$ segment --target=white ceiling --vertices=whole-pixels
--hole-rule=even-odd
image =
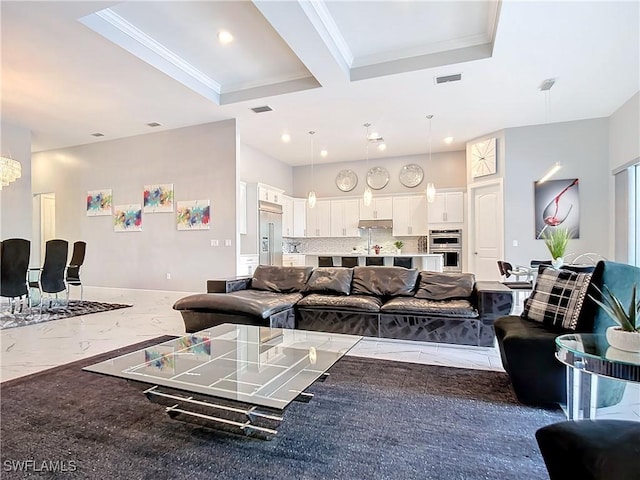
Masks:
[[[425,153],[428,149],[428,114],[433,114],[433,151],[462,150],[468,140],[502,128],[609,116],[640,88],[640,2],[419,1],[266,1],[24,2],[1,1],[2,120],[31,129],[33,152],[89,143],[232,118],[238,119],[241,141],[291,165],[310,164],[308,130],[316,130],[315,146],[330,151],[322,163],[363,159],[366,121],[383,136],[388,147],[384,153],[370,149],[371,158]],[[221,28],[235,35],[232,44],[222,47],[215,37]],[[462,73],[461,82],[435,85],[434,77]],[[547,98],[538,88],[545,78],[558,79]],[[269,104],[274,111],[255,115],[249,108]],[[283,132],[290,133],[292,141],[285,145],[280,138]],[[450,146],[442,141],[447,135],[456,138]],[[147,124],[156,121],[163,125],[152,130]],[[105,137],[90,136],[98,131]]]

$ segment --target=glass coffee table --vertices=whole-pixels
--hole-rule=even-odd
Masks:
[[[277,433],[276,427],[282,419],[283,410],[293,401],[308,401],[314,396],[304,391],[317,380],[324,380],[329,369],[363,338],[359,336],[230,324],[225,324],[187,335],[83,368],[83,370],[152,385],[143,392],[153,402],[165,405],[167,413],[173,418],[227,431],[241,432],[247,435],[269,438]]]

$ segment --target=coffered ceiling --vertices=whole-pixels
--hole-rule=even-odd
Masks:
[[[315,146],[330,152],[323,162],[363,159],[366,122],[384,137],[388,150],[371,152],[372,158],[425,153],[428,148],[428,114],[433,114],[433,151],[462,150],[467,140],[502,128],[608,116],[640,89],[640,11],[638,2],[402,1],[263,1],[17,2],[1,1],[2,120],[31,129],[33,152],[83,144],[237,117],[241,141],[294,166],[310,163],[308,130],[316,130]],[[556,84],[547,95],[538,89],[545,78],[556,78]],[[437,84],[434,78],[461,73],[461,81]],[[217,40],[221,29],[232,33],[233,41],[225,46]],[[250,108],[268,105],[273,111],[256,114]],[[291,135],[290,143],[280,141],[284,132]],[[455,138],[449,146],[441,140],[449,135]],[[152,121],[162,124],[154,129],[146,125]]]

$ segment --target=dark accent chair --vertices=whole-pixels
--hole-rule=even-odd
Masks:
[[[319,256],[318,259],[318,266],[321,267],[333,267],[333,257],[329,256]]]
[[[352,268],[358,266],[358,257],[342,257],[341,260],[341,266],[343,267]]]
[[[368,266],[383,266],[384,264],[384,258],[382,257],[366,257],[365,260],[365,265]]]
[[[535,435],[551,480],[567,480],[571,479],[590,480],[640,480],[640,422],[619,420],[582,420],[562,422],[546,426],[538,430]]]
[[[566,367],[555,356],[556,351],[555,338],[561,334],[573,332],[549,328],[541,323],[530,321],[519,316],[511,315],[496,319],[494,327],[503,365],[509,376],[514,390],[519,401],[530,405],[554,405],[566,403]],[[625,304],[629,303],[633,284],[640,282],[640,268],[625,264],[608,261],[600,261],[594,268],[588,293],[599,298],[594,286],[602,289],[604,284]],[[609,326],[615,325],[614,321],[587,295],[579,315],[577,332],[604,334]],[[619,402],[624,391],[619,381],[602,378],[599,384],[598,406],[614,405]]]
[[[40,272],[39,277],[37,282],[29,282],[29,286],[33,288],[38,288],[40,293],[40,311],[42,311],[43,300],[44,294],[55,294],[56,300],[59,292],[66,292],[66,300],[68,303],[68,292],[65,280],[65,273],[68,255],[68,244],[67,240],[55,239],[46,242],[45,249],[45,257],[44,264]]]
[[[401,267],[410,269],[413,268],[413,258],[411,257],[394,257],[393,260],[393,265]]]
[[[15,310],[15,305],[13,301],[16,297],[20,299],[20,311],[23,307],[23,296],[29,302],[29,293],[27,277],[30,255],[30,241],[25,239],[15,238],[3,240],[0,246],[0,296],[9,298],[12,314]]]
[[[78,241],[74,243],[71,261],[67,267],[66,274],[66,281],[68,286],[79,286],[81,291],[80,295],[80,299],[83,300],[83,286],[80,277],[80,269],[82,266],[85,258],[86,248],[86,242],[82,241]]]

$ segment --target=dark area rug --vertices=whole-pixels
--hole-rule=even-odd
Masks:
[[[316,396],[308,403],[294,403],[286,409],[278,435],[268,442],[231,434],[220,433],[169,419],[161,406],[149,402],[142,394],[140,384],[81,371],[81,367],[163,340],[154,340],[0,384],[1,404],[1,452],[2,478],[24,478],[25,474],[6,471],[13,461],[32,460],[37,467],[58,461],[68,471],[44,476],[48,478],[117,479],[429,479],[548,479],[534,436],[537,428],[565,419],[560,410],[542,410],[517,404],[504,373],[345,357],[332,367],[330,378],[309,388]]]
[[[28,325],[77,316],[130,307],[132,305],[122,304],[105,303],[99,302],[70,300],[68,304],[55,305],[49,308],[43,307],[42,314],[37,306],[22,312],[10,313],[6,307],[0,315],[0,329],[10,328]],[[7,305],[2,306],[7,307]]]

